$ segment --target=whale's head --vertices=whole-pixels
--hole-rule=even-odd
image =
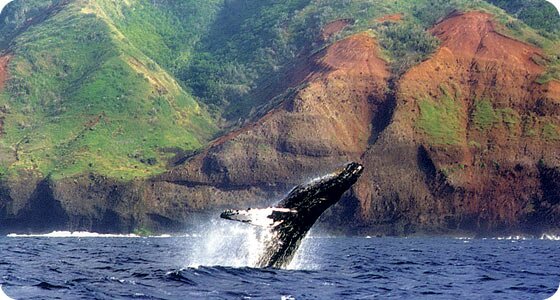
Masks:
[[[361,175],[364,169],[364,168],[361,164],[354,162],[353,162],[346,164],[346,165],[343,169],[339,170],[339,174],[338,176],[339,180],[343,181],[347,181],[352,184],[356,182]]]
[[[350,188],[354,184],[355,184],[363,172],[364,168],[361,164],[354,162],[350,162],[345,165],[341,168],[331,174],[329,178],[325,178],[321,184],[322,188],[319,187],[319,190],[323,189],[327,193],[341,194]]]
[[[326,175],[317,178],[307,183],[304,187],[309,188],[317,188],[323,186],[326,188],[331,186],[336,187],[344,187],[345,190],[355,183],[361,175],[364,169],[364,167],[360,164],[355,162],[351,162],[346,164],[342,167]]]
[[[317,211],[321,212],[335,203],[341,198],[342,194],[355,184],[363,172],[364,168],[361,164],[355,162],[351,162],[331,173],[313,180],[303,185],[295,187],[281,203],[282,207],[293,208],[304,208],[310,211]]]

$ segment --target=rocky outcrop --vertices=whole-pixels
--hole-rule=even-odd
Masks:
[[[16,180],[10,179],[2,181],[0,188],[0,233],[7,230],[27,232],[32,231],[48,231],[66,226],[67,220],[66,214],[59,201],[55,199],[49,186],[49,181],[43,178],[38,174],[31,172],[20,172]]]
[[[366,168],[364,178],[355,189],[358,205],[354,215],[367,230],[377,229],[383,233],[408,234],[420,231],[434,233],[465,231],[481,233],[542,230],[546,227],[557,227],[557,208],[547,197],[556,198],[553,192],[542,189],[543,169],[558,168],[560,140],[545,137],[543,125],[558,129],[559,120],[554,105],[541,103],[557,103],[560,95],[554,92],[555,81],[542,85],[535,82],[545,69],[535,62],[542,55],[539,49],[512,39],[497,32],[491,15],[472,12],[452,16],[438,24],[432,31],[443,43],[433,57],[410,70],[399,82],[397,90],[397,105],[392,122],[376,144],[372,145],[363,158]],[[542,202],[548,208],[539,211]]]
[[[340,41],[316,55],[311,60],[305,82],[275,108],[257,122],[229,134],[217,140],[204,152],[192,158],[184,165],[158,178],[161,184],[172,184],[186,186],[194,191],[202,189],[217,189],[221,191],[246,190],[250,187],[258,187],[264,190],[283,191],[305,179],[299,177],[318,174],[350,160],[357,159],[366,151],[373,130],[372,123],[386,102],[385,92],[389,75],[385,62],[377,57],[377,47],[374,39],[365,34],[359,34]],[[215,206],[210,199],[201,200],[196,203],[204,205]]]
[[[349,232],[396,235],[422,233],[437,234],[473,233],[488,234],[520,232],[535,233],[558,229],[560,214],[560,118],[560,83],[553,80],[546,83],[538,83],[546,68],[539,63],[546,59],[538,48],[503,35],[491,15],[479,12],[453,14],[430,30],[442,43],[437,52],[398,79],[392,78],[386,62],[379,58],[376,40],[366,33],[350,36],[305,59],[286,76],[286,92],[261,109],[254,121],[213,141],[204,151],[184,159],[181,165],[148,181],[120,182],[97,176],[85,176],[55,181],[26,173],[27,182],[5,182],[0,191],[0,227],[31,230],[60,227],[101,231],[131,231],[138,228],[180,230],[197,221],[196,215],[219,209],[272,204],[293,186],[351,160],[358,160],[366,166],[361,179],[339,204],[324,215],[324,226]],[[327,26],[321,38],[328,39],[348,25],[349,20],[340,20]],[[275,96],[262,92],[263,97]],[[42,220],[50,220],[46,227]]]
[[[66,227],[74,230],[125,231],[146,227],[156,230],[182,229],[191,222],[194,214],[233,206],[241,207],[273,202],[295,185],[308,180],[309,176],[318,175],[351,160],[359,159],[367,148],[373,131],[372,122],[383,110],[386,100],[385,94],[389,75],[385,62],[377,57],[377,44],[368,34],[358,34],[338,42],[309,58],[306,64],[295,67],[292,92],[285,95],[274,108],[256,122],[219,138],[205,151],[191,158],[183,165],[152,180],[127,183],[120,183],[104,177],[85,176],[55,181],[51,181],[47,184],[49,192],[66,214],[64,218]],[[5,207],[6,218],[19,219],[18,213],[9,207],[9,197],[5,197],[0,207]]]
[[[389,92],[386,65],[369,49],[375,49],[375,42],[365,35],[358,35],[339,42],[314,58],[315,66],[307,79],[309,83],[256,123],[222,138],[206,151],[160,178],[166,185],[187,185],[186,196],[198,191],[213,189],[217,200],[235,199],[252,206],[259,197],[249,192],[238,198],[228,190],[235,186],[236,194],[251,186],[265,196],[265,191],[285,191],[299,180],[298,174],[314,174],[324,166],[339,164],[346,160],[360,158],[366,166],[366,172],[351,194],[327,218],[330,226],[350,228],[354,231],[385,234],[444,233],[476,232],[480,234],[541,231],[557,227],[557,203],[553,186],[542,183],[558,166],[558,143],[557,82],[536,83],[545,70],[538,62],[543,56],[539,49],[505,36],[497,31],[491,15],[477,12],[451,15],[433,28],[431,32],[442,41],[441,47],[431,58],[410,70],[394,85],[394,93]],[[212,206],[216,203],[196,200]],[[265,199],[275,199],[272,193]],[[199,197],[209,194],[203,191]]]

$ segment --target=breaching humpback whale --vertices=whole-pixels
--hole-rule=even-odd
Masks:
[[[272,238],[266,242],[264,252],[257,263],[257,267],[265,267],[282,268],[287,266],[293,258],[303,238],[323,212],[331,206],[339,201],[342,196],[359,178],[363,170],[363,165],[353,162],[348,164],[340,170],[316,179],[306,184],[297,186],[283,199],[276,206],[262,209],[234,210],[226,210],[221,214],[221,218],[238,221],[269,228],[272,234]]]

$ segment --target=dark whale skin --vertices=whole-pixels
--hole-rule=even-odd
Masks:
[[[221,218],[258,225],[255,220],[250,217],[259,211],[265,211],[269,222],[267,226],[272,231],[272,238],[266,242],[265,249],[257,263],[257,267],[264,268],[268,267],[277,268],[286,268],[292,260],[304,237],[324,211],[339,201],[344,193],[357,181],[363,171],[363,165],[353,162],[347,164],[341,169],[303,185],[297,186],[282,200],[275,207],[264,209],[252,209],[244,211],[236,210],[226,210],[221,214]]]

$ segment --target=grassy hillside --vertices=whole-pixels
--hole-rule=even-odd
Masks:
[[[543,62],[549,69],[542,82],[559,77],[560,59],[557,55],[559,17],[550,14],[552,8],[543,1],[517,2],[491,1],[505,11],[485,1],[435,1],[329,0],[249,1],[245,0],[171,1],[137,0],[16,0],[7,6],[0,17],[0,53],[10,53],[9,81],[0,95],[0,112],[3,123],[0,144],[0,168],[5,175],[22,169],[35,170],[46,176],[63,177],[89,172],[125,179],[154,175],[166,169],[167,160],[177,152],[200,150],[218,131],[223,119],[234,120],[246,117],[249,111],[269,100],[260,98],[258,90],[280,84],[279,79],[301,57],[317,51],[337,40],[357,32],[367,31],[379,39],[384,58],[390,62],[395,76],[399,76],[412,66],[427,58],[440,43],[426,30],[454,10],[484,10],[495,14],[508,34],[544,48],[549,57]],[[321,30],[326,24],[339,19],[352,19],[352,24],[326,41],[320,39]],[[536,2],[550,21],[539,23],[532,8]],[[381,21],[381,17],[399,13],[403,20],[396,22]],[[438,117],[438,108],[426,106],[425,110]],[[427,118],[425,126],[431,126]]]
[[[216,130],[209,116],[166,70],[136,47],[111,21],[105,9],[110,8],[102,1],[77,1],[65,4],[58,2],[44,8],[45,12],[56,11],[52,16],[36,25],[31,26],[11,41],[9,51],[15,54],[10,63],[10,79],[2,96],[2,106],[4,110],[4,135],[1,141],[4,151],[13,153],[13,159],[4,163],[4,168],[15,170],[24,168],[37,170],[45,175],[68,176],[86,171],[127,179],[138,176],[146,176],[164,170],[169,153],[166,149],[194,150],[200,148]]]

